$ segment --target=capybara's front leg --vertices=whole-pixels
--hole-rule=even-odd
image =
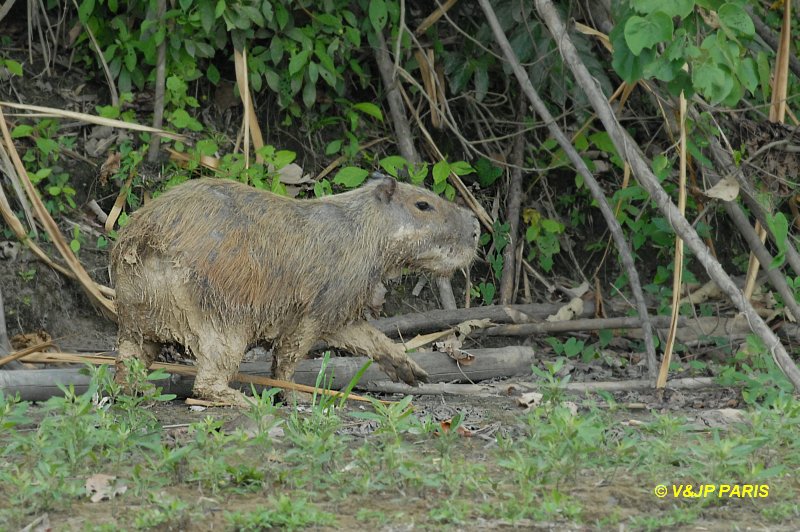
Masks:
[[[354,354],[368,356],[378,363],[383,371],[393,380],[401,380],[411,385],[415,385],[422,381],[427,381],[428,373],[408,356],[403,346],[395,343],[376,328],[364,321],[359,321],[351,324],[332,334],[327,335],[323,338],[328,344],[348,351]]]

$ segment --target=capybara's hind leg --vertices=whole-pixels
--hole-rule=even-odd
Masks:
[[[128,372],[125,361],[133,359],[137,359],[141,361],[145,368],[149,368],[160,351],[161,345],[155,342],[145,341],[140,344],[128,338],[120,338],[118,348],[118,354],[115,363],[115,381],[119,384],[125,386],[126,384]],[[125,391],[130,392],[130,390]]]
[[[187,347],[194,353],[197,363],[197,372],[193,389],[194,396],[207,400],[247,408],[249,404],[243,393],[230,387],[229,383],[238,370],[241,361],[245,354],[246,342],[233,340],[228,336],[214,333],[210,331],[198,338],[196,343],[192,342]]]

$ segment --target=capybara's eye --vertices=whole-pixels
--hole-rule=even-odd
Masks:
[[[425,211],[432,210],[433,208],[428,202],[424,201],[419,201],[415,203],[415,206],[421,211]]]

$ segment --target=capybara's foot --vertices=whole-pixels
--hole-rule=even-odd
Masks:
[[[251,403],[241,391],[232,388],[226,385],[212,385],[210,386],[195,386],[193,391],[195,396],[204,400],[242,408],[250,408]]]
[[[410,385],[415,386],[422,382],[427,382],[428,378],[428,373],[412,359],[408,356],[401,346],[397,345],[396,349],[392,349],[382,352],[375,352],[371,353],[373,360],[378,363],[382,370],[394,381],[401,380]]]

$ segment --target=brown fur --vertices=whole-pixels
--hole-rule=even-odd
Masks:
[[[179,185],[137,211],[120,234],[112,253],[112,273],[116,282],[120,329],[118,370],[122,376],[121,360],[135,356],[150,364],[158,343],[178,342],[197,358],[198,373],[194,393],[208,398],[243,403],[241,395],[227,387],[248,345],[260,340],[272,340],[275,348],[273,376],[290,379],[297,362],[318,339],[374,357],[391,377],[413,383],[426,375],[402,350],[359,318],[383,280],[397,275],[404,267],[446,276],[472,262],[479,228],[473,215],[425,190],[388,179],[373,181],[358,190],[314,200],[295,200],[260,191],[232,181],[203,179]]]

